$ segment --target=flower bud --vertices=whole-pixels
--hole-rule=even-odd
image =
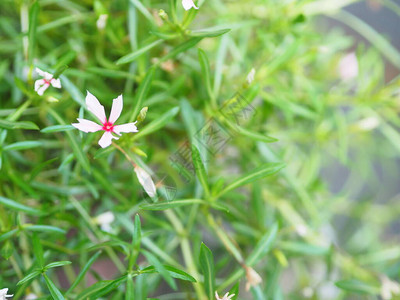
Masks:
[[[261,283],[262,282],[262,278],[260,276],[253,268],[245,266],[246,276],[247,281],[246,285],[246,289],[247,291],[251,288],[249,287],[255,286]]]
[[[148,111],[148,107],[143,107],[140,112],[137,118],[137,119],[138,122],[142,122],[146,117],[147,111]]]
[[[154,183],[150,175],[143,169],[138,166],[136,166],[134,170],[138,178],[139,183],[140,183],[146,192],[150,197],[154,197],[156,194],[156,188]]]

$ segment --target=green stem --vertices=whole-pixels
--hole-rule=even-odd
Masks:
[[[213,229],[225,247],[234,257],[238,262],[239,264],[244,265],[244,260],[237,246],[232,243],[231,239],[223,229],[221,226],[218,226],[215,220],[212,215],[213,214],[208,214],[207,219],[209,224]]]
[[[70,197],[70,201],[80,214],[89,226],[95,235],[96,239],[95,243],[96,242],[98,242],[104,239],[104,237],[102,233],[101,233],[93,222],[91,218],[87,213],[86,211],[76,199],[72,197]],[[115,265],[119,271],[119,272],[123,273],[126,271],[124,266],[121,262],[119,258],[112,248],[108,247],[105,247],[106,252]]]
[[[186,267],[191,275],[198,281],[199,277],[199,273],[198,271],[192,255],[192,252],[189,241],[187,237],[187,233],[182,224],[179,220],[175,213],[171,210],[165,210],[164,213],[173,226],[177,232],[181,239],[181,248]],[[197,299],[202,300],[206,300],[207,298],[204,291],[201,286],[199,282],[195,282],[197,283],[193,283],[194,288],[197,295]]]

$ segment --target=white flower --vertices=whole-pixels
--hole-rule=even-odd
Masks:
[[[295,226],[295,229],[298,234],[302,237],[306,236],[308,233],[308,227],[306,225],[302,224],[299,224]]]
[[[198,9],[198,7],[196,7],[193,1],[194,0],[182,0],[182,5],[185,10],[188,10],[192,8],[192,7],[196,9]]]
[[[135,172],[138,178],[140,184],[142,185],[146,192],[150,197],[154,197],[156,194],[156,188],[154,183],[150,175],[143,169],[138,166],[137,165],[134,169]]]
[[[251,84],[253,82],[255,75],[255,70],[253,67],[247,76],[247,80],[248,84]]]
[[[103,30],[105,28],[108,17],[108,15],[106,14],[101,14],[98,19],[96,23],[96,25],[99,30]]]
[[[247,292],[250,288],[250,287],[255,286],[261,283],[262,282],[262,278],[260,276],[253,268],[245,266],[247,282],[246,284],[246,288]]]
[[[355,53],[353,52],[350,53],[346,55],[340,60],[338,68],[339,74],[343,81],[344,80],[349,80],[354,78],[358,76],[359,70],[357,58]]]
[[[369,131],[379,126],[380,122],[378,118],[371,116],[373,117],[368,117],[361,120],[357,123],[358,128],[364,131]]]
[[[400,287],[399,283],[396,282],[391,280],[386,276],[382,276],[381,279],[382,284],[381,287],[381,296],[383,300],[388,300],[392,299],[392,295],[399,295],[400,293]]]
[[[100,225],[101,230],[105,231],[106,232],[110,232],[112,231],[112,227],[110,225],[115,219],[115,217],[113,213],[109,211],[106,212],[99,215],[95,218],[95,222]]]
[[[0,300],[7,300],[6,298],[14,296],[12,295],[7,295],[8,289],[9,288],[3,288],[5,289],[1,289],[0,292]]]
[[[38,299],[37,295],[33,293],[31,293],[27,295],[25,299],[26,300],[33,300]]]
[[[229,295],[228,291],[221,299],[219,296],[216,290],[215,293],[216,300],[232,300],[230,299],[236,295],[234,294]]]
[[[35,80],[34,89],[38,94],[38,95],[42,96],[46,89],[51,85],[56,88],[61,88],[61,83],[60,79],[57,79],[53,78],[53,75],[38,68],[34,70],[41,76],[45,78],[41,79]]]
[[[302,291],[303,296],[306,298],[310,298],[314,295],[314,291],[313,288],[309,287],[305,287]]]
[[[102,106],[95,96],[88,92],[87,91],[86,102],[87,109],[91,112],[98,118],[102,125],[100,125],[92,121],[87,120],[78,118],[79,123],[73,123],[72,125],[76,128],[86,133],[90,132],[105,131],[98,143],[102,148],[108,147],[112,143],[112,139],[120,139],[112,134],[113,133],[121,136],[121,133],[138,132],[136,125],[135,126],[136,122],[119,125],[115,125],[116,120],[118,119],[121,113],[123,106],[123,100],[122,95],[118,96],[113,102],[110,115],[108,121],[105,114],[104,106]]]

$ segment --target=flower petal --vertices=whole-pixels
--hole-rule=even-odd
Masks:
[[[7,298],[5,297],[9,298],[7,297],[11,297],[14,295],[7,295],[8,291],[8,288],[5,288],[3,289],[0,290],[0,295],[1,299],[0,297],[1,300]]]
[[[102,136],[98,143],[102,148],[105,148],[111,145],[112,141],[112,139],[114,139],[118,140],[118,138],[112,135],[111,132],[105,132]]]
[[[135,124],[137,123],[137,121],[133,123],[129,123],[120,125],[115,125],[113,128],[113,132],[119,135],[121,135],[121,132],[127,133],[130,132],[138,132],[138,130]]]
[[[37,74],[43,77],[47,80],[50,80],[53,76],[53,75],[40,69],[36,67],[35,70]]]
[[[40,80],[36,80],[34,84],[34,90],[37,92],[41,86],[43,86],[45,84],[45,80],[43,79],[38,79]]]
[[[140,183],[150,197],[154,197],[156,194],[156,188],[152,179],[150,175],[143,169],[137,166],[134,169],[135,172],[138,178],[139,183]]]
[[[96,132],[100,130],[102,130],[102,126],[94,122],[89,120],[83,119],[78,118],[79,123],[73,123],[72,126],[82,131],[87,133],[90,132]]]
[[[196,9],[198,9],[198,7],[196,7],[192,0],[182,0],[182,5],[185,10],[188,10],[192,8],[193,6]]]
[[[110,211],[107,211],[97,216],[95,219],[96,220],[98,224],[108,224],[112,223],[115,219],[115,218],[114,214]]]
[[[93,113],[103,124],[107,121],[106,118],[104,107],[104,106],[101,105],[97,98],[88,91],[87,90],[86,103],[87,107],[89,111]]]
[[[46,90],[49,86],[49,84],[48,83],[44,83],[43,85],[39,87],[37,91],[38,95],[42,96]]]
[[[56,88],[61,88],[61,83],[60,79],[55,79],[53,78],[50,82],[53,87]]]
[[[113,124],[119,117],[121,113],[123,106],[123,101],[122,94],[115,99],[114,98],[113,102],[109,119],[108,121]]]

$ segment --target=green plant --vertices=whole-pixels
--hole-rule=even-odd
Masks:
[[[0,221],[0,288],[8,288],[14,299],[24,299],[31,292],[44,299],[214,299],[215,292],[235,294],[232,299],[301,299],[376,299],[388,285],[396,290],[400,267],[396,230],[399,208],[397,192],[399,169],[395,163],[399,156],[399,77],[385,83],[383,56],[399,68],[400,54],[384,37],[341,8],[355,1],[197,1],[198,9],[183,10],[181,1],[97,0],[18,0],[2,0],[0,4]],[[95,120],[87,113],[85,101],[86,90],[94,94],[109,111],[113,99],[122,94],[125,101],[119,124],[137,122],[138,133],[125,133],[104,150],[98,146],[99,133],[81,133],[72,126],[77,117]],[[369,47],[359,43],[355,53],[348,56],[355,41],[338,30],[317,30],[320,15],[328,15],[352,26],[372,43]],[[61,80],[62,89],[50,87],[40,97],[34,90],[36,66]],[[337,74],[344,56],[351,73]],[[93,266],[101,261],[113,266],[101,271]],[[397,13],[400,8],[392,1],[382,1]],[[157,189],[157,195],[153,195],[152,181]]]

